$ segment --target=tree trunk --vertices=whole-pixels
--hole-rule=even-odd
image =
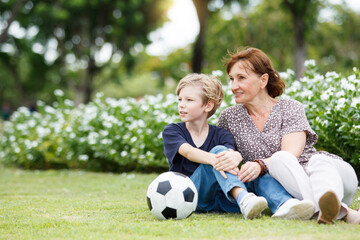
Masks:
[[[75,86],[76,93],[75,100],[75,105],[77,106],[82,103],[86,103],[90,102],[93,91],[93,81],[96,70],[95,62],[93,58],[90,58],[89,62],[88,63],[88,68],[86,69],[79,85]]]
[[[302,16],[300,15],[296,15],[298,16],[294,16],[294,25],[295,55],[294,54],[295,60],[295,71],[297,79],[303,77],[305,72],[305,68],[304,64],[306,59],[306,52],[305,39],[304,20]]]
[[[18,93],[19,101],[20,99],[20,104],[25,106],[29,106],[29,101],[26,97],[26,93],[25,88],[21,80],[17,70],[14,66],[10,65],[9,64],[9,68],[14,81],[14,85]]]
[[[208,4],[209,0],[193,0],[197,13],[199,21],[200,26],[200,30],[195,43],[193,51],[192,68],[193,72],[198,73],[200,73],[202,69],[203,63],[203,57],[204,59],[203,53],[205,45],[205,35],[209,14],[208,8]]]

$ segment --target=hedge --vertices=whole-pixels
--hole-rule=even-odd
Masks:
[[[37,102],[37,112],[31,112],[28,108],[22,107],[12,114],[10,121],[4,122],[4,129],[0,141],[0,162],[5,165],[9,165],[29,169],[67,168],[119,172],[134,170],[143,171],[162,171],[168,168],[167,160],[163,154],[162,130],[168,123],[180,121],[177,111],[177,98],[174,94],[150,96],[145,96],[139,100],[132,98],[117,99],[104,97],[101,93],[97,94],[94,100],[88,104],[75,107],[73,102],[65,97],[61,90],[55,90],[57,101],[51,105],[47,105],[40,101]],[[304,78],[296,80],[292,69],[280,74],[288,85],[283,98],[293,98],[303,103],[311,126],[319,136],[319,142],[315,145],[317,149],[326,150],[342,157],[358,170],[360,169],[360,94],[358,90],[360,85],[359,69],[354,68],[350,76],[345,77],[335,72],[329,72],[324,75],[318,74],[314,60],[308,60],[306,64],[306,73]],[[224,84],[225,99],[220,108],[209,122],[215,125],[221,110],[234,104],[230,86]]]

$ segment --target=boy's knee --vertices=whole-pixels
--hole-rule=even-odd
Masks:
[[[212,165],[205,164],[201,164],[199,165],[197,170],[200,171],[205,172],[209,172],[213,171],[213,169]]]
[[[228,151],[230,150],[226,147],[222,145],[218,145],[214,147],[210,150],[210,154],[211,153],[217,154],[224,151]]]

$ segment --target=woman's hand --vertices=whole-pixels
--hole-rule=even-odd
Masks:
[[[240,170],[238,174],[238,179],[243,182],[250,182],[257,178],[260,175],[261,171],[261,166],[256,162],[246,162],[246,163],[242,165]]]
[[[238,166],[242,160],[242,157],[240,153],[231,149],[229,150],[231,151],[223,151],[216,155],[217,162],[214,166],[214,168],[218,171],[225,171],[229,172],[234,169],[238,167]]]

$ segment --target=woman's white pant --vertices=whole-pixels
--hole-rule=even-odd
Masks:
[[[319,208],[318,203],[320,198],[325,192],[330,190],[334,191],[341,202],[343,206],[339,214],[338,219],[343,218],[347,213],[346,209],[352,202],[357,189],[358,183],[357,177],[355,172],[351,165],[344,161],[327,156],[323,154],[318,154],[311,157],[309,161],[308,166],[304,169],[299,163],[296,157],[290,153],[285,151],[276,152],[271,158],[269,165],[269,174],[273,177],[294,197],[301,200],[304,199],[313,201],[318,212]]]

